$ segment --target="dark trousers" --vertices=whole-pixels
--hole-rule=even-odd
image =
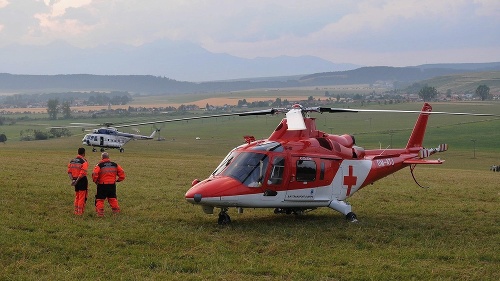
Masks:
[[[108,202],[110,205],[114,214],[116,214],[120,212],[120,208],[116,196],[116,184],[98,184],[97,187],[96,201],[95,202],[97,216],[102,217],[104,216],[104,202],[107,197]]]
[[[96,199],[116,198],[117,198],[116,193],[116,184],[97,184],[97,190]]]

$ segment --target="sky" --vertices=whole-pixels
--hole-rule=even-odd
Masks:
[[[137,46],[163,39],[195,43],[211,52],[228,54],[244,58],[311,55],[337,63],[349,63],[364,65],[406,66],[435,63],[500,62],[500,0],[309,0],[305,1],[283,0],[75,0],[0,0],[0,47],[14,44],[29,45],[45,45],[55,41],[63,41],[80,48],[89,48],[118,43]]]

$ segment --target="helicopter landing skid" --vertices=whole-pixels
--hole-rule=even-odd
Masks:
[[[288,215],[292,214],[297,215],[303,215],[308,212],[311,211],[315,210],[317,208],[275,208],[274,211],[275,214],[286,214]]]

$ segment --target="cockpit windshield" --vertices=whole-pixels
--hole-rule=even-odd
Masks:
[[[220,174],[232,161],[239,153],[237,153],[235,152],[236,148],[229,152],[229,153],[222,161],[214,171],[212,174],[212,176],[216,176]]]
[[[265,154],[249,152],[242,152],[230,162],[228,162],[227,169],[223,170],[222,175],[231,177],[239,181],[245,185],[251,187],[260,187],[262,183],[267,167],[269,157]]]

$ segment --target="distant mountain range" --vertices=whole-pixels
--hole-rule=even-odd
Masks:
[[[138,47],[120,44],[108,45],[85,49],[74,47],[60,40],[44,46],[11,45],[0,48],[0,73],[5,73],[37,75],[80,74],[105,75],[148,75],[165,77],[179,81],[188,81],[193,82],[238,79],[249,77],[261,77],[299,75],[321,72],[351,70],[361,66],[344,63],[335,63],[312,56],[305,56],[297,57],[283,56],[272,58],[262,58],[246,59],[224,54],[212,53],[193,43],[163,40],[159,40],[149,44],[142,45]]]
[[[490,71],[500,71],[500,62],[456,64],[429,64],[411,67],[363,67],[351,64],[336,64],[313,56],[244,59],[224,54],[212,53],[192,43],[162,40],[137,47],[126,45],[109,45],[88,49],[77,48],[61,41],[57,41],[45,46],[32,46],[12,45],[0,48],[0,92],[15,93],[29,93],[75,91],[124,91],[149,94],[167,94],[233,91],[260,88],[283,88],[290,87],[358,84],[381,84],[398,86],[438,76],[469,72]]]
[[[389,88],[393,87],[402,88],[415,82],[442,76],[452,76],[456,74],[489,72],[483,76],[493,85],[488,85],[496,90],[500,87],[500,62],[493,63],[461,64],[446,64],[426,65],[410,67],[363,67],[351,70],[318,73],[306,75],[252,78],[221,81],[201,82],[197,83],[174,80],[166,77],[147,75],[100,75],[78,74],[54,75],[19,75],[4,73],[0,73],[0,92],[7,93],[52,93],[72,91],[124,91],[135,93],[162,95],[167,94],[224,92],[264,88],[283,88],[313,86],[364,84],[375,84],[384,85]],[[477,87],[476,83],[481,83],[481,75],[475,74],[476,77],[469,87]],[[462,84],[469,82],[462,80]]]

